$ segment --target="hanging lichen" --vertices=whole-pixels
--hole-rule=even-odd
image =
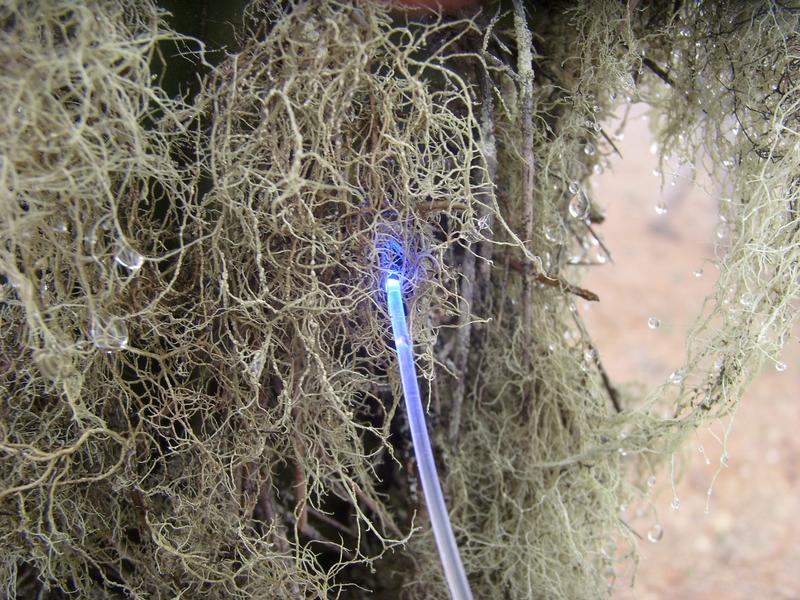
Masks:
[[[597,2],[558,6],[492,5],[457,17],[395,12],[378,2],[254,2],[247,9],[236,48],[210,67],[199,43],[174,33],[152,2],[12,1],[0,9],[0,209],[2,296],[0,439],[0,585],[10,598],[47,588],[78,596],[248,598],[393,597],[447,598],[413,465],[381,288],[386,267],[403,268],[411,330],[452,520],[476,597],[567,598],[604,597],[620,560],[635,558],[635,537],[618,512],[621,503],[644,502],[651,469],[700,424],[734,411],[744,386],[787,340],[799,292],[798,14],[793,8],[758,4]],[[574,306],[575,298],[598,299],[578,284],[582,270],[605,252],[597,231],[604,217],[586,184],[616,149],[604,125],[614,110],[634,100],[651,104],[661,159],[709,171],[728,189],[718,233],[719,280],[689,341],[686,365],[645,398],[614,388]],[[193,97],[170,98],[163,88],[175,60],[190,61],[204,74]]]

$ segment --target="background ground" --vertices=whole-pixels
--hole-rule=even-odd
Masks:
[[[714,483],[709,514],[705,514],[707,492],[720,462],[721,446],[711,433],[722,434],[721,424],[699,432],[686,454],[687,472],[676,488],[681,507],[676,513],[670,506],[673,496],[668,472],[659,472],[653,496],[665,534],[659,543],[641,542],[642,561],[633,588],[628,580],[616,583],[615,600],[675,598],[689,600],[732,600],[756,598],[800,599],[800,440],[797,429],[800,422],[800,348],[795,335],[780,357],[788,366],[782,374],[769,364],[747,392],[728,439],[729,463]],[[613,168],[602,175],[595,189],[596,197],[607,210],[607,220],[601,229],[615,261],[590,270],[584,286],[600,294],[601,303],[580,305],[607,369],[615,381],[643,381],[652,386],[664,382],[685,355],[685,336],[718,275],[712,263],[720,192],[671,184],[669,174],[661,194],[661,178],[652,175],[656,164],[644,109],[638,108],[618,144],[624,159],[613,158]],[[637,519],[635,514],[624,515],[644,537],[653,520],[651,515]],[[657,330],[648,329],[647,320],[653,315],[663,323]],[[659,201],[667,201],[668,213],[659,216],[654,208]],[[702,445],[710,465],[697,449]],[[692,274],[702,267],[701,278]]]

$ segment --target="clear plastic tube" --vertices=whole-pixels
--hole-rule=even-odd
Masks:
[[[402,295],[402,287],[400,279],[394,276],[386,278],[385,287],[398,360],[409,423],[422,486],[435,539],[445,575],[453,600],[472,600],[472,595],[455,540],[437,472],[426,425],[425,415],[420,396],[411,342],[406,321]]]

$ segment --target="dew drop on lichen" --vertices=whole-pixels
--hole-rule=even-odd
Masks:
[[[591,156],[595,154],[596,150],[594,144],[590,142],[588,142],[584,147],[584,153],[587,155]]]
[[[648,531],[647,536],[648,540],[652,543],[658,543],[663,537],[663,528],[658,524],[656,524]]]
[[[693,276],[696,278],[699,278],[703,276],[704,272],[702,268],[699,268],[693,272]]]
[[[90,335],[95,347],[103,351],[117,351],[125,349],[128,343],[128,330],[126,324],[122,318],[110,315],[104,311],[97,311],[92,316],[90,328]]]
[[[647,481],[647,485],[650,489],[654,487],[656,483],[656,479],[655,475],[651,475],[648,479]]]
[[[575,218],[580,219],[584,217],[587,214],[589,206],[588,197],[581,191],[571,198],[568,208],[570,215]]]
[[[741,295],[738,302],[745,307],[752,307],[755,303],[755,298],[752,294],[746,293]]]
[[[655,329],[659,328],[661,324],[660,320],[654,317],[650,317],[647,323],[649,328],[651,329]]]
[[[144,260],[143,256],[130,247],[125,240],[121,240],[117,243],[117,247],[114,256],[114,260],[120,265],[132,271],[136,271],[142,267]]]
[[[786,363],[778,361],[775,365],[775,369],[779,372],[783,372],[785,371],[787,367]]]
[[[571,194],[577,194],[580,188],[580,186],[577,182],[573,181],[568,184],[568,189]]]
[[[673,511],[678,511],[680,507],[680,500],[677,496],[672,498],[671,507]]]
[[[685,373],[683,369],[679,369],[672,372],[669,377],[669,382],[675,385],[679,384],[684,380]]]
[[[664,215],[668,212],[668,208],[666,203],[664,202],[659,202],[659,203],[655,205],[655,212],[660,215]]]
[[[554,225],[546,228],[544,233],[545,237],[548,241],[553,243],[557,243],[561,241],[560,228]]]

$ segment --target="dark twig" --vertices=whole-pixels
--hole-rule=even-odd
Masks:
[[[622,407],[620,402],[618,390],[612,385],[609,377],[601,361],[597,357],[596,364],[600,373],[604,386],[609,396],[613,406],[617,413],[622,413]]]
[[[642,57],[642,61],[645,66],[649,69],[664,82],[670,86],[675,88],[675,81],[670,77],[668,73],[652,60],[646,57]]]
[[[576,295],[588,301],[599,301],[599,296],[595,293],[587,289],[568,283],[557,277],[549,276],[543,273],[533,274],[534,279],[540,283],[550,287],[558,288],[567,293]],[[514,258],[509,258],[509,267],[518,272],[524,274],[533,271],[524,265],[522,261]]]
[[[617,146],[614,143],[610,136],[606,133],[604,129],[601,129],[601,133],[604,138],[611,146],[616,154],[622,158],[624,158],[623,157]]]

